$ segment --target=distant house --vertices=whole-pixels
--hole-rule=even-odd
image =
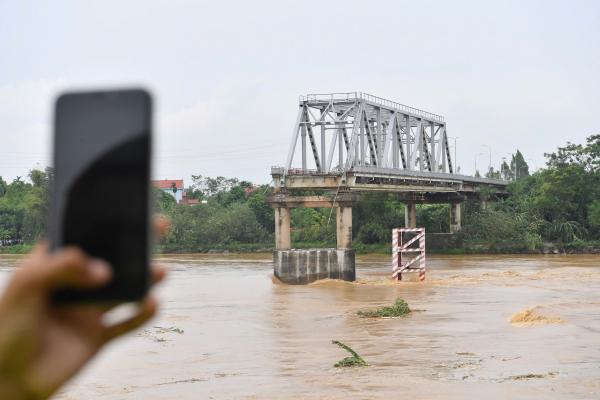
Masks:
[[[180,204],[184,204],[189,205],[196,204],[200,203],[198,199],[188,199],[187,197],[187,193],[189,189],[185,189],[183,192],[183,199],[178,202]]]
[[[199,202],[199,200],[197,199],[184,199],[179,201],[179,204],[184,204],[189,205],[198,204]]]
[[[176,201],[179,203],[183,198],[184,187],[183,180],[170,180],[167,179],[163,180],[153,180],[152,185],[158,187],[167,193],[175,197]],[[174,182],[177,190],[174,194],[172,186]]]
[[[260,187],[256,186],[258,187],[246,188],[245,189],[245,197],[248,198],[249,194],[254,191],[262,188]]]

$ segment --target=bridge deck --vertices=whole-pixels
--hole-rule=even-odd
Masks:
[[[334,190],[366,192],[371,191],[400,192],[426,192],[430,193],[443,192],[474,192],[482,186],[489,186],[494,188],[497,193],[503,193],[508,182],[503,180],[473,177],[464,175],[435,172],[404,170],[393,170],[374,167],[368,167],[358,166],[345,173],[332,171],[328,173],[321,173],[315,170],[304,171],[297,169],[286,170],[282,167],[272,167],[271,175],[280,188],[303,190]]]

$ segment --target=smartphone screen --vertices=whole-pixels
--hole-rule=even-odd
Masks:
[[[151,100],[149,94],[142,90],[117,91],[81,93],[68,93],[59,97],[56,103],[54,149],[55,184],[51,216],[51,248],[55,250],[68,245],[78,246],[90,255],[108,261],[113,267],[113,280],[106,286],[94,291],[63,290],[56,293],[55,299],[60,302],[91,302],[134,301],[143,297],[149,288],[150,206]]]

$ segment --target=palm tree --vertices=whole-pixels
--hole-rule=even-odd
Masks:
[[[170,186],[171,189],[174,195],[177,193],[177,187],[175,182],[172,182]]]

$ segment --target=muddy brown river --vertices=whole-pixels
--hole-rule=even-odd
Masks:
[[[357,256],[357,283],[324,280],[307,286],[286,286],[272,277],[272,255],[178,255],[157,257],[170,268],[170,276],[156,291],[162,307],[152,323],[111,344],[80,374],[54,397],[58,399],[449,399],[600,399],[600,257],[591,255],[552,255],[428,256],[426,282],[391,282],[391,256]],[[371,310],[383,305],[391,305],[398,296],[406,300],[411,308],[424,310],[399,319],[358,319],[356,310]],[[334,339],[354,348],[371,366],[365,367],[333,368],[333,364],[350,354],[330,342]],[[4,287],[9,273],[20,260],[19,256],[0,256],[0,286]]]

